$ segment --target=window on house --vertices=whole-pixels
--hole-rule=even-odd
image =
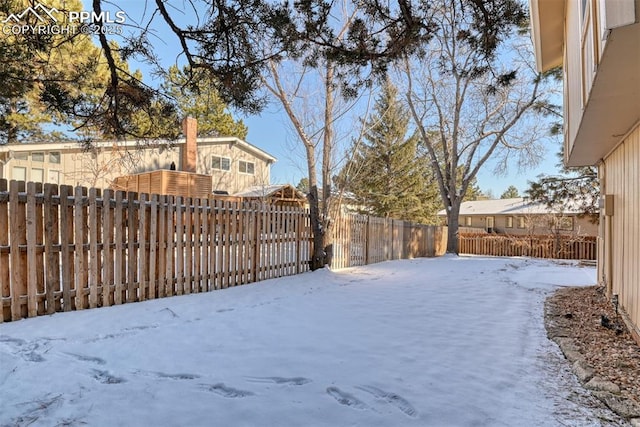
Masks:
[[[525,218],[523,217],[518,217],[518,228],[523,229],[525,228]]]
[[[470,217],[465,217],[465,226],[470,227],[472,226],[472,218]]]
[[[55,184],[60,184],[60,171],[54,170],[49,170],[49,174],[48,172],[49,177],[48,182]]]
[[[574,228],[573,217],[560,217],[562,218],[558,218],[558,228],[561,230],[568,231],[572,231]]]
[[[49,162],[51,163],[60,164],[61,160],[61,156],[60,152],[50,152],[49,155]]]
[[[32,168],[31,171],[31,181],[33,182],[42,183],[44,180],[44,169],[38,168]]]
[[[230,169],[230,165],[231,161],[229,158],[225,157],[216,156],[212,156],[212,169],[216,170],[229,171]]]
[[[12,178],[13,180],[22,181],[26,181],[26,174],[27,170],[26,167],[24,167],[14,166],[12,170]]]
[[[255,170],[255,165],[253,162],[239,161],[239,172],[242,173],[249,174],[253,175]]]
[[[29,154],[26,152],[14,152],[13,157],[14,159],[19,160],[28,160]]]
[[[486,225],[487,229],[493,229],[495,225],[495,217],[491,216],[488,216],[486,219]]]
[[[32,161],[35,162],[44,162],[44,152],[33,152],[32,155]]]
[[[507,216],[506,219],[506,228],[513,228],[513,217],[511,216]]]

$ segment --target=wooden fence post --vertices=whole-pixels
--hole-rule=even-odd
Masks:
[[[11,320],[11,306],[4,307],[4,300],[11,297],[10,280],[10,270],[9,221],[9,194],[7,191],[7,181],[4,179],[0,179],[0,323],[5,321]]]

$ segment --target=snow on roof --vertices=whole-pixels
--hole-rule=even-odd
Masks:
[[[46,151],[57,150],[65,152],[82,150],[83,147],[79,140],[65,140],[67,141],[53,142],[21,143],[0,145],[0,153],[20,152],[31,151]],[[235,137],[225,137],[198,137],[197,142],[199,146],[228,144],[234,144],[255,155],[264,159],[268,162],[273,163],[277,161],[275,157],[251,143]],[[174,141],[164,140],[130,140],[118,141],[112,140],[92,141],[93,146],[99,148],[112,148],[115,144],[119,147],[136,148],[152,148],[170,143],[174,145],[181,145],[185,143],[185,138],[180,138]]]
[[[570,207],[566,207],[562,210],[552,209],[548,207],[543,203],[530,201],[527,198],[519,197],[515,198],[471,201],[463,202],[460,209],[460,215],[522,215],[558,213],[580,213],[578,209]],[[446,216],[445,209],[438,212],[438,216]]]
[[[303,194],[289,184],[273,184],[269,185],[262,185],[249,187],[242,191],[233,194],[233,196],[245,197],[248,198],[267,197],[281,190],[285,189],[290,188],[302,198],[304,198]]]

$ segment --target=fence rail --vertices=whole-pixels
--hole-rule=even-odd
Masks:
[[[308,210],[297,207],[281,207],[253,202],[240,202],[153,195],[104,190],[0,180],[0,322],[64,311],[79,310],[185,294],[210,291],[262,280],[301,273],[308,270],[311,253],[311,232]],[[348,216],[337,220],[336,234],[340,248],[334,257],[333,269],[403,257],[434,256],[437,252],[427,240],[435,236],[434,231],[414,224],[374,218]]]
[[[527,256],[540,258],[563,259],[595,260],[597,252],[596,236],[513,236],[482,234],[459,234],[459,252],[466,254],[501,256]]]

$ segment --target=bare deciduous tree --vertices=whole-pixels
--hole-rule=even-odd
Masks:
[[[522,38],[516,36],[515,31],[522,22],[515,20],[507,23],[495,34],[499,41],[491,56],[477,49],[473,18],[460,0],[442,0],[434,4],[433,20],[437,25],[433,38],[425,48],[425,54],[418,58],[406,57],[399,69],[405,83],[406,98],[425,153],[425,158],[433,167],[438,183],[440,196],[446,210],[449,229],[447,252],[458,253],[458,234],[460,206],[470,185],[482,167],[493,164],[498,174],[514,162],[522,168],[535,164],[543,151],[543,133],[549,128],[540,125],[541,116],[537,113],[546,103],[546,98],[549,94],[542,76],[535,72],[531,55]],[[520,42],[517,47],[511,45],[511,39]]]
[[[330,59],[309,61],[303,60],[294,64],[300,66],[300,71],[294,73],[292,64],[269,62],[263,84],[283,108],[296,134],[298,140],[304,148],[307,168],[309,209],[313,238],[312,269],[320,268],[330,262],[332,254],[332,217],[336,215],[339,203],[334,196],[332,186],[332,178],[338,172],[337,151],[336,122],[346,114],[358,101],[352,97],[345,103],[343,80],[340,75],[343,68]],[[340,10],[343,20],[336,19],[340,29],[335,36],[337,43],[346,36],[358,13],[358,8],[349,9],[346,1]],[[315,80],[316,92],[312,94],[305,90],[310,80]],[[280,72],[286,65],[290,66],[286,69],[288,85]],[[315,100],[320,100],[316,106],[316,114],[311,113],[314,108],[309,104]],[[318,175],[318,165],[321,171]]]

